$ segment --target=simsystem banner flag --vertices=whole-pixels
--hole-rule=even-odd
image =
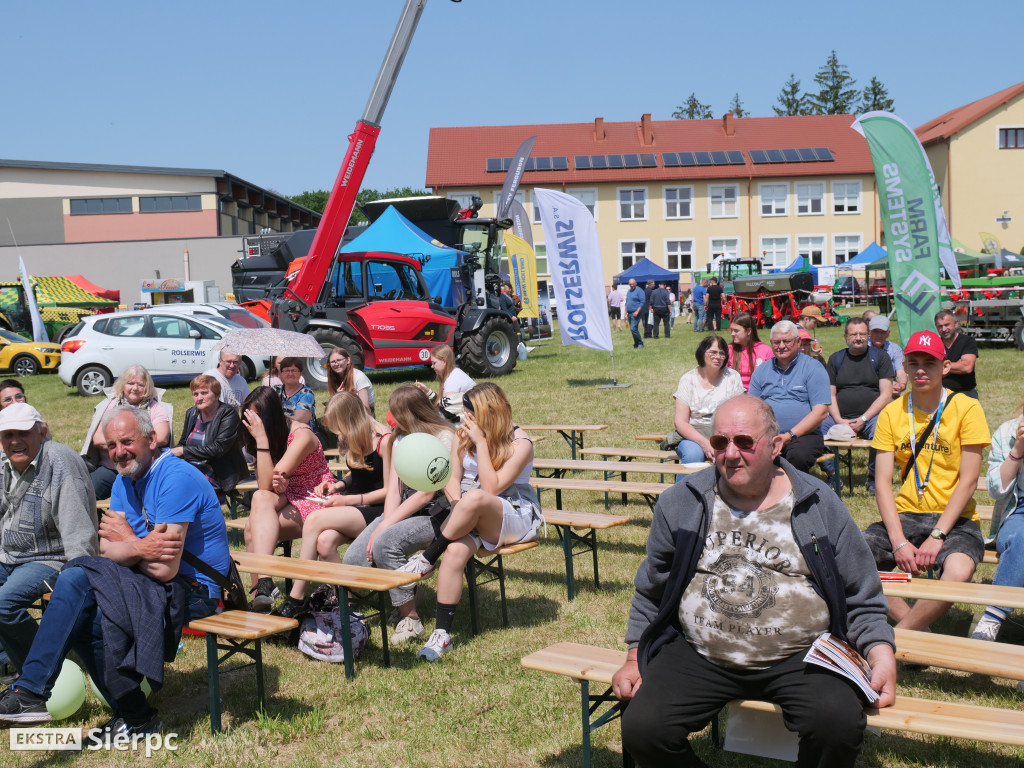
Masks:
[[[941,307],[940,286],[940,265],[946,269],[947,275],[959,288],[959,276],[938,188],[925,151],[911,128],[895,114],[875,111],[861,116],[851,126],[867,139],[871,153],[885,231],[890,273],[901,340],[905,341],[915,332],[934,329],[934,315]]]
[[[538,295],[535,255],[531,246],[524,240],[510,233],[505,233],[504,240],[512,273],[514,290],[521,300],[521,310],[517,316],[528,318],[539,318]]]
[[[611,333],[604,289],[603,268],[596,226],[592,215],[583,203],[571,196],[557,191],[534,188],[534,202],[539,208],[546,247],[549,269],[558,304],[558,318],[563,345],[577,344],[599,350],[612,351]]]

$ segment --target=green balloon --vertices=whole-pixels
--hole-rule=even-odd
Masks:
[[[46,703],[46,707],[51,716],[56,720],[62,720],[76,713],[81,707],[85,700],[86,694],[86,687],[85,674],[79,666],[70,660],[64,660],[61,671],[53,687]]]
[[[432,492],[444,487],[448,480],[451,472],[451,453],[441,440],[428,433],[413,433],[402,437],[392,451],[392,463],[399,478],[409,487],[421,492]]]
[[[93,693],[107,709],[112,709],[94,681],[90,676],[89,681],[89,685]],[[147,699],[151,693],[151,687],[147,678],[144,678],[140,687]]]

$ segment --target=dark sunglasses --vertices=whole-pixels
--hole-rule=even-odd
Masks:
[[[464,409],[472,413],[475,411],[469,397],[467,393],[463,398],[462,402]]]
[[[731,438],[725,435],[720,434],[716,434],[709,437],[709,442],[712,448],[716,451],[725,451],[731,441],[741,451],[751,451],[761,438],[739,433]]]

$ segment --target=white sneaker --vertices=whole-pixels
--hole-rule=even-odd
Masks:
[[[971,635],[971,639],[995,642],[1002,624],[983,617],[978,623]]]
[[[420,637],[424,631],[424,626],[420,618],[415,616],[408,616],[400,620],[397,625],[395,630],[390,637],[391,642],[395,644],[405,642]]]
[[[406,564],[397,569],[398,571],[416,574],[422,579],[427,577],[434,572],[436,565],[431,563],[421,554],[415,554],[410,558]]]
[[[453,643],[451,636],[447,631],[440,629],[435,629],[430,636],[426,644],[419,652],[417,656],[431,662],[439,660],[442,655],[452,647]]]

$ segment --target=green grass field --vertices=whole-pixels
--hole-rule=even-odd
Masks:
[[[483,587],[483,634],[472,638],[465,595],[455,625],[455,649],[433,666],[415,659],[419,643],[392,648],[392,667],[382,667],[378,630],[356,668],[356,680],[346,683],[342,667],[311,660],[292,647],[270,646],[265,650],[268,691],[267,712],[255,714],[255,682],[251,669],[223,677],[225,734],[210,736],[207,710],[205,644],[201,638],[184,637],[184,651],[168,669],[167,686],[153,699],[164,717],[165,731],[179,733],[177,752],[156,755],[146,764],[243,768],[247,766],[580,766],[579,688],[570,680],[521,669],[519,657],[544,646],[566,640],[622,649],[633,576],[643,556],[651,512],[639,498],[623,508],[613,501],[612,511],[630,515],[631,523],[599,534],[602,587],[596,591],[584,560],[577,563],[578,593],[575,602],[566,602],[562,550],[553,529],[540,547],[507,560],[511,629],[501,629],[495,585]],[[680,375],[693,367],[698,334],[680,323],[671,339],[651,340],[643,351],[633,351],[629,331],[614,332],[616,379],[630,388],[598,389],[612,378],[610,354],[561,345],[558,339],[540,342],[511,375],[501,380],[520,423],[600,423],[610,428],[587,437],[587,445],[634,446],[636,434],[669,431],[672,421],[672,395]],[[860,765],[890,768],[917,766],[1021,766],[1024,750],[981,743],[887,733],[867,738]],[[934,669],[901,675],[899,690],[903,694],[1024,710],[1024,700],[1013,682]],[[981,394],[991,430],[1013,414],[1024,399],[1024,385],[1018,378],[1024,356],[1012,347],[985,346],[978,364]],[[83,399],[52,375],[27,380],[28,398],[47,418],[57,439],[79,449],[96,401]],[[97,765],[137,764],[133,753],[9,753],[3,745],[0,766],[38,766],[76,761]],[[619,727],[615,723],[594,733],[594,766],[621,766]],[[771,760],[714,751],[706,734],[695,738],[695,748],[709,764],[723,766],[785,765]],[[855,476],[857,487],[843,497],[861,528],[878,518],[872,499],[865,494],[863,458]],[[425,370],[372,376],[380,412],[396,384],[429,377]],[[935,630],[966,635],[978,607],[956,606]],[[91,693],[83,709],[61,725],[93,727],[109,717]],[[563,502],[567,509],[603,512],[603,499],[595,494],[568,494]],[[569,448],[555,435],[537,444],[538,456],[567,457]],[[185,386],[169,391],[178,428],[191,399]],[[819,331],[826,353],[842,346],[840,328]],[[433,629],[433,580],[424,588],[422,616]],[[1014,622],[1003,631],[1023,643],[1024,630]],[[976,579],[991,581],[993,566],[980,566]]]

